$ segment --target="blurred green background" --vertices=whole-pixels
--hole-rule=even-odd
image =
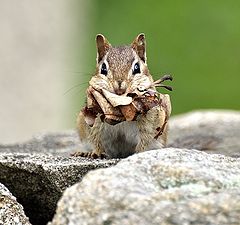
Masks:
[[[77,42],[73,42],[75,47],[73,69],[77,73],[72,76],[73,83],[80,84],[78,87],[78,94],[74,94],[72,111],[77,112],[84,103],[84,91],[87,86],[86,82],[88,81],[95,68],[96,49],[95,48],[95,37],[97,33],[101,33],[105,35],[112,45],[117,45],[130,44],[137,34],[144,32],[146,36],[147,44],[147,53],[149,69],[156,79],[165,74],[170,74],[175,78],[171,84],[174,89],[170,94],[172,100],[173,114],[177,114],[192,110],[209,108],[240,109],[239,99],[240,95],[239,87],[240,77],[240,1],[236,0],[213,0],[209,1],[205,0],[197,1],[184,0],[180,1],[145,1],[141,0],[135,1],[128,1],[92,0],[89,8],[88,21],[90,25],[84,34],[78,33],[79,36],[85,36],[84,43],[85,48],[79,49]],[[77,13],[80,6],[74,8],[74,13]],[[160,90],[165,93],[168,91]]]

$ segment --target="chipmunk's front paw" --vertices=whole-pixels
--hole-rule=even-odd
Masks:
[[[76,157],[82,157],[96,159],[106,159],[107,157],[108,156],[104,153],[98,154],[94,152],[74,152],[76,153],[72,153],[71,156]]]

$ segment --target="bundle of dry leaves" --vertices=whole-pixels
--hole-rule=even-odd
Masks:
[[[103,89],[99,90],[95,89],[91,84],[91,81],[87,91],[87,105],[82,110],[86,122],[89,126],[93,126],[98,114],[101,114],[100,118],[104,121],[112,125],[125,121],[131,121],[136,120],[138,115],[142,114],[143,115],[147,113],[150,109],[156,106],[160,106],[165,110],[169,107],[168,103],[169,97],[168,95],[161,94],[156,91],[154,87],[163,87],[169,90],[172,90],[172,88],[168,86],[160,84],[166,80],[172,80],[172,77],[169,75],[164,75],[162,78],[154,82],[139,87],[131,93],[127,93],[124,95],[119,95],[115,94]]]

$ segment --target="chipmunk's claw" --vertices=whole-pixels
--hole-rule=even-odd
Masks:
[[[81,157],[95,159],[106,159],[107,157],[108,156],[104,153],[102,153],[99,155],[94,152],[74,152],[76,153],[72,153],[71,156],[76,157]]]

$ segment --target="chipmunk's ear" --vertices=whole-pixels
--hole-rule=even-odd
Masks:
[[[131,45],[132,47],[136,52],[141,59],[145,62],[146,62],[146,46],[145,35],[142,33],[138,35],[132,43]]]
[[[102,34],[98,34],[96,37],[97,53],[98,51],[97,58],[97,62],[99,63],[105,55],[111,46],[111,45],[108,41]]]

